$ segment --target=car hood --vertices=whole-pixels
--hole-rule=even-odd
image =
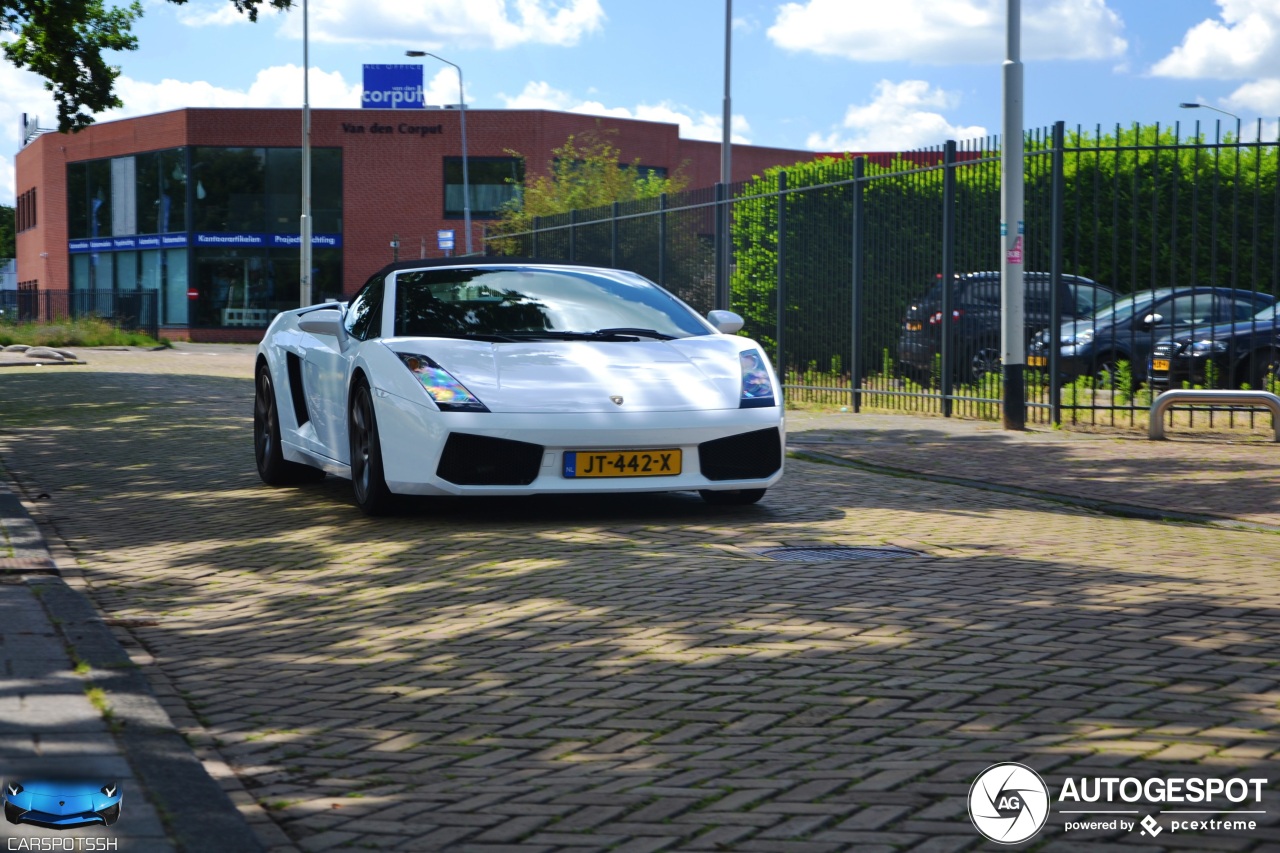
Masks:
[[[432,338],[396,338],[384,342],[396,352],[424,354],[434,360],[494,412],[564,413],[685,411],[738,408],[741,391],[740,352],[761,347],[748,339],[723,334],[664,341],[540,341],[500,343]]]

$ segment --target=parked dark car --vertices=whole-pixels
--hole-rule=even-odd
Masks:
[[[1058,331],[1059,371],[1067,378],[1092,374],[1101,385],[1110,386],[1114,383],[1119,362],[1128,361],[1134,382],[1145,380],[1154,341],[1194,336],[1219,324],[1245,319],[1274,304],[1274,296],[1233,288],[1191,287],[1146,290],[1120,298],[1091,317],[1063,324]],[[1036,335],[1028,350],[1027,364],[1029,368],[1044,368],[1048,365],[1049,329]]]
[[[1246,385],[1255,390],[1271,390],[1280,380],[1280,305],[1271,305],[1242,322],[1211,327],[1202,332],[1156,343],[1147,369],[1151,385],[1156,389],[1178,388],[1184,383],[1224,388],[1239,388]]]
[[[951,296],[951,325],[954,331],[953,379],[961,383],[973,382],[988,372],[998,372],[1000,368],[1000,323],[1001,289],[999,272],[974,272],[956,276]],[[942,311],[942,284],[940,275],[924,295],[908,307],[900,335],[899,360],[910,376],[923,382],[934,374],[941,350],[943,322]],[[1074,319],[1088,316],[1112,301],[1116,295],[1112,290],[1089,279],[1071,275],[1063,275],[1059,302],[1062,318]],[[1027,340],[1050,323],[1051,274],[1043,272],[1024,272],[1024,308]]]

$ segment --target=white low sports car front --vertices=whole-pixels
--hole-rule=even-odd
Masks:
[[[761,345],[733,334],[743,321],[729,312],[711,312],[710,323],[668,292],[633,272],[507,258],[393,263],[373,276],[349,303],[313,306],[277,315],[258,350],[254,428],[258,472],[270,486],[322,478],[326,472],[353,480],[356,503],[370,515],[388,511],[397,495],[503,495],[582,492],[698,491],[711,503],[745,504],[757,501],[783,474],[784,417],[779,383]]]

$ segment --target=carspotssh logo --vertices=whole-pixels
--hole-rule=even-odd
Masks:
[[[1047,786],[1039,774],[1025,765],[1009,762],[991,766],[978,776],[971,787],[968,803],[969,814],[974,825],[987,839],[1003,844],[1020,843],[1034,836],[1044,825],[1048,817],[1050,802]]]

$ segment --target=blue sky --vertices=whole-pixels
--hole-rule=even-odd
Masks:
[[[455,71],[432,60],[407,60],[404,49],[436,51],[464,68],[470,108],[547,108],[676,122],[685,137],[719,140],[722,130],[724,0],[310,0],[311,100],[314,107],[358,107],[363,63],[424,62],[430,103],[457,102]],[[998,133],[1006,0],[734,0],[732,129],[736,142],[811,150],[903,150]],[[1242,116],[1251,137],[1256,119],[1264,118],[1264,138],[1275,138],[1280,105],[1280,0],[1022,0],[1027,126],[1150,123],[1235,122],[1208,110],[1179,110],[1181,101],[1200,101]],[[99,120],[189,106],[294,106],[302,103],[301,3],[287,14],[265,13],[252,25],[226,0],[193,0],[184,6],[145,0],[145,15],[136,27],[140,50],[118,56],[123,109],[102,115]],[[18,147],[18,116],[28,111],[50,126],[55,112],[37,77],[0,64],[0,203],[14,203],[13,153]]]

